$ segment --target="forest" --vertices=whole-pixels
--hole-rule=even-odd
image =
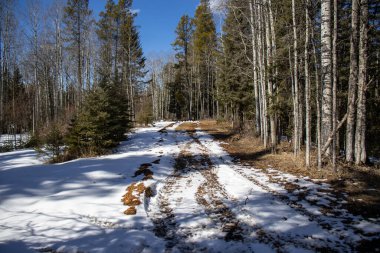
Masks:
[[[139,252],[261,252],[265,253],[326,252],[380,252],[380,1],[373,0],[104,0],[0,0],[0,252],[98,253]],[[160,52],[164,41],[169,51]]]

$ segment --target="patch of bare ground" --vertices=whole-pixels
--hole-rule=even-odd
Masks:
[[[335,195],[341,196],[343,192],[347,194],[347,204],[344,205],[351,213],[361,215],[367,218],[380,218],[380,170],[373,167],[359,166],[350,165],[341,163],[337,173],[333,172],[330,166],[326,165],[322,170],[318,170],[315,163],[311,168],[306,168],[303,158],[303,153],[298,157],[293,156],[291,145],[289,142],[283,142],[278,145],[277,154],[272,154],[269,149],[264,148],[259,138],[254,137],[253,133],[240,133],[234,130],[231,124],[227,122],[219,122],[215,120],[203,120],[199,125],[202,130],[209,133],[216,139],[222,142],[223,148],[238,162],[244,165],[248,165],[261,170],[265,171],[269,168],[274,168],[278,170],[298,176],[308,177],[316,182],[322,181],[331,184]],[[290,183],[283,182],[287,190],[291,192],[295,186]],[[311,159],[315,161],[315,153]]]
[[[175,130],[178,131],[184,131],[189,133],[193,133],[195,132],[196,124],[193,122],[185,122],[183,123],[178,126],[177,126]]]

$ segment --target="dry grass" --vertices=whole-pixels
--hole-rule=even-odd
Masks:
[[[151,189],[148,187],[147,189],[144,184],[145,183],[132,183],[131,185],[127,187],[126,192],[121,200],[122,201],[124,205],[129,206],[129,208],[123,212],[125,213],[123,214],[130,215],[135,215],[136,213],[136,209],[135,207],[141,204],[140,198],[138,197],[145,192],[145,196],[147,197],[147,195],[151,194]],[[148,188],[149,188],[149,193],[147,193]]]
[[[264,170],[271,167],[298,176],[307,176],[313,179],[322,179],[333,186],[337,194],[345,191],[348,195],[348,201],[347,208],[353,213],[360,214],[367,217],[380,217],[380,170],[373,167],[355,166],[340,163],[337,172],[334,172],[328,164],[321,170],[318,170],[315,164],[310,168],[306,168],[304,160],[304,153],[297,157],[293,156],[291,145],[286,142],[278,145],[277,154],[272,154],[269,149],[265,149],[259,139],[250,134],[236,132],[228,122],[218,122],[214,120],[205,120],[200,122],[201,129],[214,136],[218,140],[223,142],[222,145],[229,154],[240,162],[247,165]],[[186,131],[194,129],[194,123],[192,126],[187,123],[180,125],[180,129]],[[312,160],[315,161],[315,152],[312,156]]]
[[[178,126],[177,126],[175,130],[178,131],[194,132],[196,127],[196,124],[192,122],[185,122],[183,123]]]

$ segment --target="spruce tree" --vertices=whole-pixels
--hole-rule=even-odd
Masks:
[[[209,7],[208,1],[202,1],[196,10],[194,20],[195,29],[193,38],[195,59],[194,58],[194,63],[197,67],[197,78],[200,85],[200,112],[198,117],[212,117],[215,113],[215,91],[214,93],[215,70],[214,66],[215,64],[216,34],[216,30],[211,11]]]
[[[251,109],[250,105],[253,98],[253,88],[252,83],[249,77],[250,63],[245,53],[245,45],[249,41],[242,41],[247,39],[250,31],[249,26],[243,12],[244,3],[238,0],[234,0],[231,6],[235,6],[228,8],[225,22],[223,27],[222,46],[223,51],[218,58],[218,64],[221,69],[218,79],[218,83],[221,95],[220,98],[224,103],[232,105],[233,109],[239,115],[236,115],[239,121],[239,126],[242,127],[244,113]],[[240,8],[240,11],[236,11],[231,8]],[[244,37],[239,33],[243,33]]]
[[[176,73],[176,80],[171,86],[175,85],[178,87],[172,87],[171,90],[172,95],[171,106],[171,112],[176,113],[178,119],[181,119],[187,113],[188,118],[190,118],[192,113],[189,105],[190,103],[192,88],[192,84],[190,78],[190,62],[189,64],[191,40],[193,33],[193,26],[192,21],[190,17],[184,14],[181,18],[178,24],[175,32],[177,36],[175,40],[172,45],[176,53],[176,58],[178,62],[174,70]]]
[[[109,105],[109,100],[105,91],[101,88],[96,88],[90,92],[85,99],[83,107],[77,117],[72,120],[66,141],[70,155],[74,156],[74,157],[86,155],[96,155],[103,154],[108,149],[116,145],[111,137],[112,133],[109,129],[109,122],[111,122],[111,116],[108,111]]]
[[[143,54],[138,31],[134,20],[137,14],[132,11],[132,0],[120,0],[118,4],[118,9],[119,15],[118,19],[120,23],[120,53],[118,53],[118,60],[122,70],[120,81],[125,88],[130,104],[130,119],[134,120],[135,114],[135,99],[140,91],[140,86],[146,73],[144,70],[145,66],[145,58]]]

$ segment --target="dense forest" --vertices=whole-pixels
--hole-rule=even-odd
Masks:
[[[295,156],[304,156],[305,166],[336,167],[337,161],[361,164],[368,163],[368,156],[379,157],[380,126],[379,117],[380,3],[374,0],[331,1],[259,0],[225,0],[220,3],[216,15],[207,0],[202,0],[196,9],[194,17],[182,16],[175,31],[176,37],[172,44],[175,55],[146,59],[141,47],[138,28],[135,24],[136,13],[132,8],[132,0],[108,1],[96,21],[87,0],[52,1],[48,9],[42,9],[40,1],[26,1],[26,16],[20,21],[16,13],[14,0],[0,1],[0,130],[2,134],[31,134],[29,146],[48,144],[59,157],[61,151],[60,146],[65,145],[67,158],[104,153],[125,138],[125,132],[137,124],[147,124],[159,119],[195,120],[212,118],[233,123],[236,131],[246,132],[261,139],[263,146],[275,153],[281,140],[291,142]],[[220,26],[216,26],[215,16],[224,21]]]

